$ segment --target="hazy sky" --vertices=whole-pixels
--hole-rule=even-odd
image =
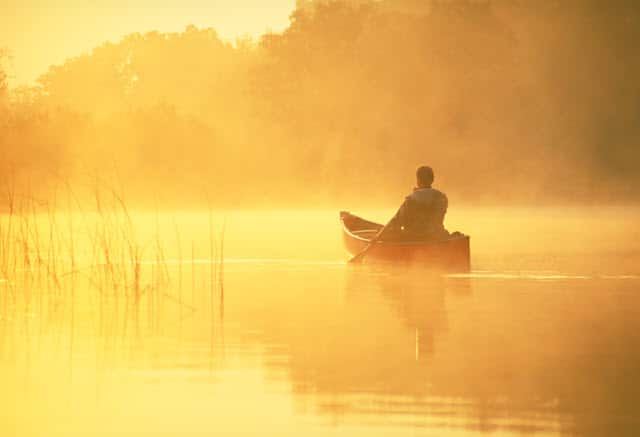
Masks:
[[[280,31],[287,26],[289,16],[295,5],[295,0],[103,0],[96,1],[83,0],[2,0],[0,6],[0,46],[8,47],[13,57],[9,69],[11,86],[31,83],[51,65],[63,62],[66,58],[86,52],[105,41],[116,41],[128,33],[154,30],[167,31],[181,31],[191,23],[199,27],[214,27],[221,37],[232,40],[237,36],[248,34],[256,36],[268,30]]]

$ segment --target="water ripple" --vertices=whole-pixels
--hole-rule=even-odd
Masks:
[[[640,275],[593,275],[571,274],[567,274],[552,272],[502,272],[480,271],[474,271],[469,273],[450,274],[446,277],[455,278],[488,279],[505,279],[545,280],[584,280],[597,279],[620,280],[635,280],[640,279]]]

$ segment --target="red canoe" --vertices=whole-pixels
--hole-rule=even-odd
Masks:
[[[419,263],[431,268],[444,269],[450,271],[470,271],[470,237],[456,232],[450,238],[439,241],[396,242],[380,241],[374,244],[366,254],[367,259],[398,262]],[[339,214],[343,225],[343,241],[348,252],[352,255],[356,255],[369,245],[370,241],[384,225],[368,221],[344,211]]]

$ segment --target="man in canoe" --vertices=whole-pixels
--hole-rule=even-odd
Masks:
[[[411,194],[407,196],[398,211],[378,237],[380,239],[388,241],[392,240],[401,241],[431,241],[444,239],[450,236],[449,232],[445,229],[443,223],[448,205],[448,200],[445,194],[432,187],[434,176],[432,168],[427,166],[422,166],[417,169],[416,176],[416,186]]]

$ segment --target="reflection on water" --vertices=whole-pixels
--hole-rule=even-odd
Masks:
[[[227,219],[230,227],[226,243],[230,255],[224,267],[224,291],[212,285],[211,264],[198,246],[189,261],[167,249],[168,286],[136,300],[115,294],[82,293],[90,288],[81,274],[51,290],[36,281],[16,289],[16,278],[0,279],[0,429],[3,435],[69,435],[100,432],[110,436],[126,431],[143,435],[201,433],[320,435],[569,435],[639,435],[640,417],[636,406],[640,398],[640,309],[637,241],[627,241],[630,227],[600,226],[601,241],[593,237],[581,214],[579,224],[588,230],[591,251],[572,240],[563,246],[561,236],[579,237],[573,228],[555,229],[578,223],[570,217],[547,225],[556,233],[533,242],[508,243],[491,228],[476,227],[472,247],[474,270],[470,274],[438,275],[413,267],[345,264],[333,213],[296,213],[300,229],[278,229],[262,238],[253,227],[248,234],[237,230],[257,218],[249,214]],[[196,237],[207,225],[207,218],[192,214],[180,218]],[[500,213],[500,219],[514,227],[523,220],[518,214],[506,218]],[[291,213],[273,214],[273,224],[291,218]],[[545,252],[546,238],[553,239],[557,246]],[[484,210],[476,222],[488,221]],[[185,232],[185,242],[196,238]]]

